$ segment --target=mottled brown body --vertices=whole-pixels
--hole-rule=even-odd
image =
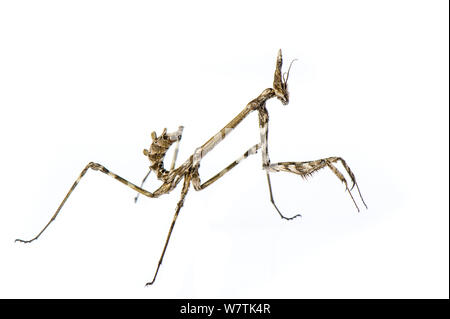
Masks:
[[[184,179],[180,199],[177,204],[173,220],[166,239],[165,244],[152,281],[146,285],[151,285],[155,280],[167,248],[174,226],[191,184],[197,192],[202,190],[216,181],[245,159],[261,150],[262,154],[262,167],[266,173],[269,189],[270,199],[281,218],[290,220],[300,216],[300,214],[290,217],[285,217],[276,206],[273,195],[269,173],[281,171],[298,174],[304,178],[323,168],[327,167],[343,182],[355,205],[359,209],[350,191],[356,185],[362,201],[366,207],[353,173],[343,159],[339,157],[330,157],[318,160],[303,162],[285,162],[271,163],[268,151],[268,130],[269,116],[266,106],[266,101],[275,97],[285,105],[289,104],[289,94],[287,84],[291,65],[286,73],[282,75],[282,55],[280,50],[277,57],[273,84],[273,88],[267,88],[258,96],[247,104],[243,110],[217,133],[209,139],[192,154],[186,161],[176,168],[175,167],[178,151],[178,146],[182,136],[183,127],[181,125],[176,132],[168,133],[165,128],[159,138],[154,131],[151,135],[153,141],[148,149],[144,149],[143,153],[150,161],[149,171],[142,181],[141,186],[137,186],[109,170],[100,164],[91,162],[83,169],[47,225],[31,240],[15,240],[20,242],[29,243],[37,239],[54,220],[72,192],[89,169],[101,172],[111,177],[143,195],[152,198],[156,198],[173,190]],[[240,157],[204,183],[201,182],[199,170],[201,160],[253,111],[258,111],[260,134],[260,142],[250,148]],[[152,171],[163,184],[153,192],[145,190],[143,186],[146,179]],[[169,171],[164,166],[164,159],[168,149],[175,143],[176,147]],[[350,177],[352,184],[352,188],[348,188],[346,179],[333,164],[340,162]]]

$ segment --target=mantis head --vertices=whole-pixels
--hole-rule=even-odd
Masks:
[[[288,71],[282,74],[282,62],[283,64],[281,48],[278,53],[276,64],[276,70],[275,70],[273,86],[275,93],[276,97],[281,101],[283,105],[287,105],[289,102],[289,93],[287,83],[289,76],[290,69],[293,63],[296,59],[291,62],[289,66]]]

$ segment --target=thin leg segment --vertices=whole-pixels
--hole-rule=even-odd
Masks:
[[[260,132],[262,155],[263,168],[267,169],[270,165],[270,160],[268,152],[268,131],[269,115],[267,110],[265,106],[260,108],[259,108],[258,112]],[[271,202],[282,219],[291,220],[302,215],[299,214],[295,215],[292,217],[285,217],[281,212],[277,206],[274,200],[269,171],[266,170],[266,175],[268,183],[270,198]],[[275,74],[275,80],[278,76],[281,80],[281,64],[278,65],[282,61],[277,59],[277,66],[277,70]],[[281,55],[278,56],[281,59]]]
[[[293,217],[285,217],[278,208],[274,201],[272,189],[271,184],[270,176],[268,171],[266,171],[266,173],[269,189],[270,196],[270,200],[282,219],[291,220],[301,216],[301,214],[294,215]]]
[[[146,180],[150,174],[152,170],[150,169],[145,176],[142,181],[140,185],[141,189],[142,188]],[[134,200],[136,204],[139,196],[139,192],[138,192],[135,197]]]
[[[245,152],[244,154],[214,176],[202,184],[197,170],[194,174],[192,181],[195,190],[198,191],[202,190],[209,186],[223,176],[233,168],[236,166],[245,159],[251,155],[256,154],[260,147],[260,144],[256,144]]]
[[[162,263],[168,244],[175,224],[180,211],[184,203],[184,200],[189,189],[191,179],[191,175],[186,175],[184,182],[180,200],[177,204],[176,210],[173,219],[172,223],[169,230],[163,250],[160,258],[153,278],[152,281],[147,283],[146,286],[152,285],[154,283],[160,267]]]
[[[297,174],[305,178],[311,176],[315,172],[325,167],[329,167],[333,172],[344,184],[356,207],[359,213],[359,208],[356,203],[351,193],[354,186],[356,186],[361,199],[366,208],[368,208],[361,194],[360,190],[353,173],[349,167],[343,159],[339,157],[331,157],[327,158],[313,161],[301,162],[282,162],[271,164],[265,168],[269,171],[274,172],[278,172],[283,171]],[[350,177],[353,185],[350,189],[344,176],[340,172],[333,164],[340,161]]]
[[[90,169],[96,170],[108,175],[129,187],[142,194],[148,197],[156,197],[154,194],[148,191],[141,188],[121,177],[111,172],[103,166],[97,163],[91,162],[81,171],[79,176],[73,184],[63,200],[50,220],[42,230],[33,238],[29,240],[16,239],[15,241],[18,242],[29,243],[39,238],[40,236],[47,228],[56,218],[63,206],[82,178],[86,173]]]
[[[174,169],[175,167],[178,154],[179,150],[179,145],[181,138],[181,134],[180,136],[176,142],[174,151],[170,168],[170,171]]]

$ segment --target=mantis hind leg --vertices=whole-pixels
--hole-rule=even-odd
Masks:
[[[189,189],[191,179],[191,175],[186,175],[183,186],[181,194],[181,198],[177,204],[176,210],[174,215],[172,223],[169,230],[163,250],[161,255],[153,278],[151,282],[146,283],[146,286],[152,285],[154,283],[163,260],[171,235],[177,219],[180,211],[184,203],[184,200]]]
[[[29,240],[18,239],[14,240],[17,242],[30,243],[35,240],[39,238],[40,236],[49,226],[56,218],[67,200],[75,189],[83,177],[89,169],[99,171],[109,176],[131,188],[140,193],[148,197],[154,198],[159,195],[146,190],[142,188],[137,186],[129,181],[110,171],[102,165],[94,162],[90,162],[81,172],[77,179],[75,181],[62,201],[54,214],[49,221],[39,233],[33,238]]]

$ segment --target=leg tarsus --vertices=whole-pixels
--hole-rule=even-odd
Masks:
[[[145,285],[145,287],[149,287],[147,286],[153,285],[153,284],[155,280],[155,277],[151,282],[147,282]]]
[[[269,189],[270,198],[271,202],[275,208],[282,219],[288,220],[292,220],[298,217],[302,217],[301,214],[298,214],[291,217],[285,217],[281,212],[275,203],[273,196],[273,195],[269,173],[267,170],[266,173]]]

